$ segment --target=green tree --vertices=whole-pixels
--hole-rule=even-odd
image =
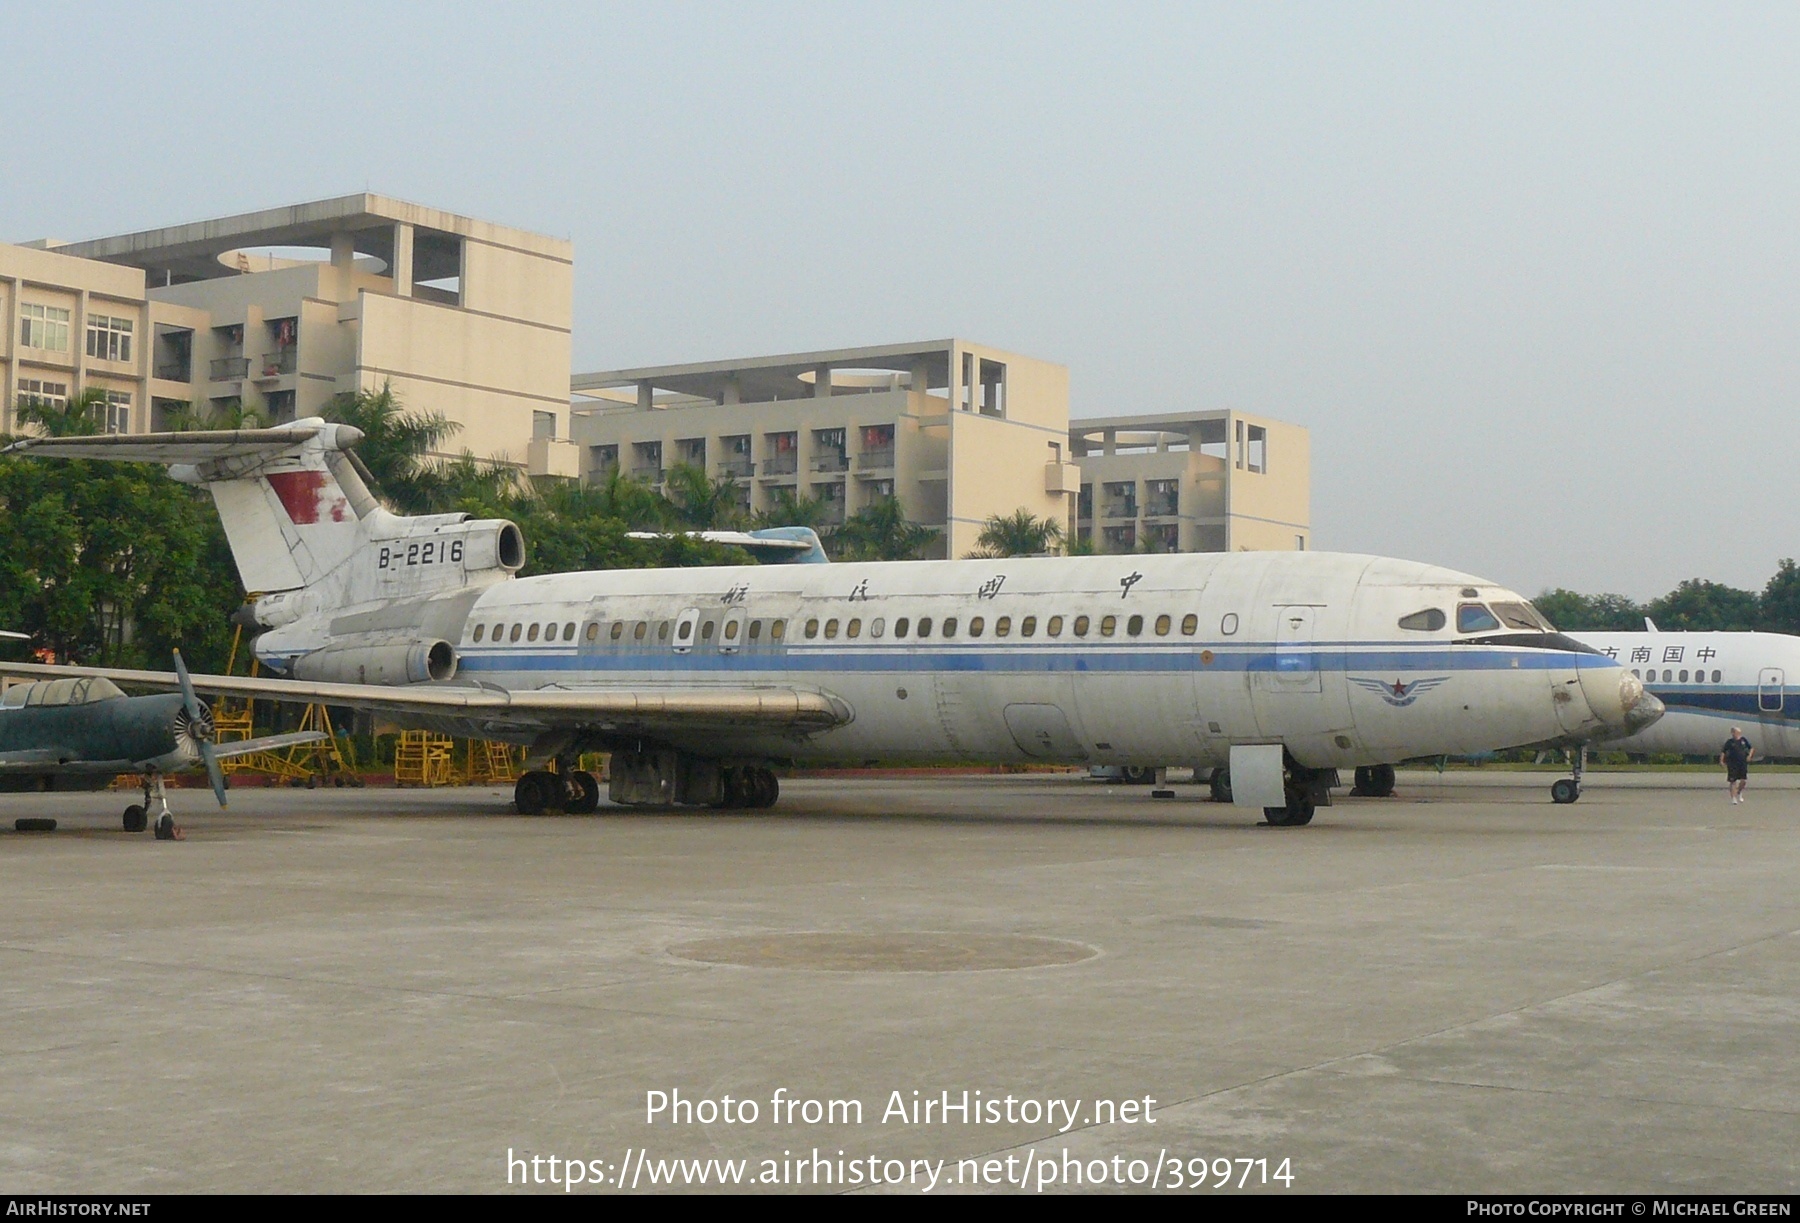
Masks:
[[[797,496],[792,490],[783,488],[775,494],[773,506],[755,516],[755,526],[762,527],[793,526],[810,527],[824,535],[830,529],[827,520],[831,515],[831,505],[822,498],[801,495]]]
[[[1556,628],[1567,631],[1637,631],[1643,628],[1644,608],[1626,596],[1614,594],[1588,596],[1563,588],[1542,592],[1533,601],[1534,605]]]
[[[920,560],[925,550],[936,537],[936,532],[907,520],[898,497],[885,497],[860,510],[832,533],[826,542],[831,555],[837,559],[854,561]]]
[[[1760,618],[1758,594],[1702,579],[1688,579],[1668,594],[1652,601],[1644,607],[1644,612],[1662,630],[1713,631],[1741,631],[1755,629]]]
[[[102,388],[91,387],[61,402],[33,396],[21,396],[16,406],[15,417],[20,424],[36,425],[44,434],[53,437],[94,435],[101,431],[107,404],[106,392]]]
[[[1022,506],[1009,515],[994,515],[987,520],[977,538],[977,548],[968,554],[969,558],[991,558],[1038,555],[1060,550],[1064,534],[1061,526],[1053,517],[1038,518]]]
[[[378,391],[361,390],[337,395],[324,407],[324,418],[353,426],[364,434],[355,451],[376,483],[374,491],[403,513],[427,512],[431,487],[420,479],[431,465],[427,455],[440,448],[460,427],[439,414],[406,410],[388,382]]]
[[[729,475],[716,479],[709,478],[703,469],[689,464],[677,464],[666,471],[667,497],[676,518],[683,527],[696,530],[735,529],[745,524],[749,514],[740,506],[738,482]]]
[[[1758,626],[1765,631],[1800,635],[1800,569],[1793,558],[1785,558],[1779,562],[1776,573],[1770,578],[1759,599]]]

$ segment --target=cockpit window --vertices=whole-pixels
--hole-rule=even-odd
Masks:
[[[1416,631],[1435,631],[1443,629],[1447,622],[1447,617],[1443,609],[1431,608],[1404,616],[1397,622],[1401,629]]]
[[[1486,606],[1478,603],[1463,603],[1458,606],[1457,615],[1457,631],[1466,633],[1498,630],[1501,626],[1500,622]]]
[[[1530,631],[1554,631],[1553,627],[1530,604],[1521,602],[1497,602],[1489,606],[1506,627]]]

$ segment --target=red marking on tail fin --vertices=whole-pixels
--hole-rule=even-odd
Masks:
[[[267,478],[293,523],[299,525],[319,523],[322,515],[331,522],[344,522],[348,517],[347,500],[329,479],[327,473],[314,470],[271,473]]]

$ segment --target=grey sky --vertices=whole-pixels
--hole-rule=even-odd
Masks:
[[[1439,560],[1534,592],[1551,584],[1649,597],[1693,575],[1759,588],[1781,556],[1800,553],[1779,474],[1794,451],[1800,232],[1800,9],[1792,6],[889,6],[235,5],[11,6],[4,80],[0,237],[85,237],[367,189],[574,239],[577,256],[575,366],[591,369],[960,335],[1069,365],[1075,415],[1233,406],[1295,420],[1313,430],[1316,546]]]

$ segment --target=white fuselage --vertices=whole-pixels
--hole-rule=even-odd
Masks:
[[[855,711],[850,723],[801,741],[769,730],[666,736],[673,748],[715,756],[1136,763],[1226,763],[1232,744],[1281,743],[1307,767],[1347,766],[1579,739],[1619,726],[1637,690],[1615,663],[1552,635],[1456,633],[1454,608],[1472,598],[1523,601],[1490,583],[1442,568],[1363,555],[1240,553],[701,568],[575,573],[502,581],[413,601],[345,608],[284,624],[258,638],[257,653],[276,672],[346,636],[418,628],[455,646],[459,682],[519,690],[599,684],[777,684],[827,690]],[[1450,623],[1431,630],[1400,629],[1398,620],[1427,607],[1451,611]],[[488,734],[478,723],[418,719],[455,734]]]
[[[1633,752],[1663,752],[1716,757],[1734,724],[1742,727],[1761,757],[1800,757],[1800,692],[1789,692],[1789,679],[1800,683],[1800,637],[1763,632],[1572,632],[1568,635],[1600,650],[1643,679],[1645,686],[1665,703],[1668,712],[1648,728],[1606,746]]]

